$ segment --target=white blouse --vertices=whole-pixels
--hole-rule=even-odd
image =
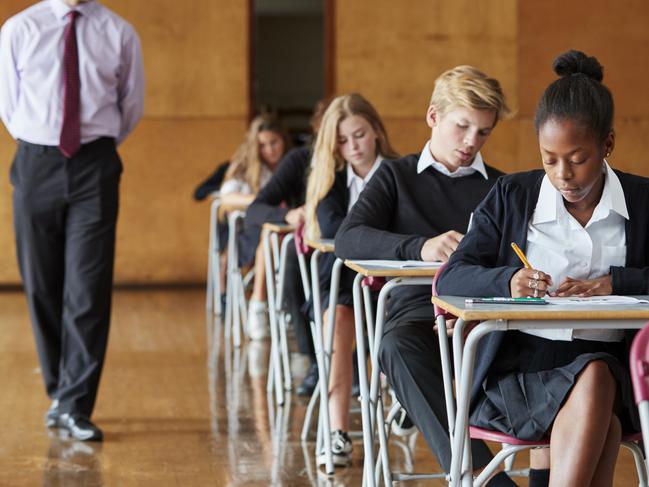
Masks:
[[[591,279],[610,274],[610,266],[624,266],[626,258],[626,245],[625,222],[629,217],[622,187],[618,178],[606,161],[604,166],[605,180],[602,196],[588,223],[583,227],[565,208],[561,193],[554,188],[546,175],[543,179],[536,207],[528,226],[526,255],[533,268],[552,276],[553,285],[549,290],[554,291],[567,276],[576,279]],[[622,340],[623,330],[576,330],[566,328],[554,330],[525,330],[526,333],[549,339],[569,341],[576,338],[590,340],[611,342]]]
[[[382,162],[383,159],[381,155],[378,155],[372,168],[364,178],[362,178],[355,173],[351,164],[347,163],[346,167],[347,185],[349,192],[348,212],[358,199],[360,194],[368,182],[377,170]]]
[[[247,182],[242,179],[237,179],[233,178],[223,182],[220,189],[220,194],[224,195],[232,193],[238,193],[246,195],[252,194],[252,190]],[[260,176],[260,189],[271,179],[273,173],[270,170],[265,164],[262,164]]]

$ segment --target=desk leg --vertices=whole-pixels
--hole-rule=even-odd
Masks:
[[[286,235],[281,244],[278,285],[276,304],[275,310],[278,315],[279,331],[282,361],[284,370],[284,386],[285,390],[290,391],[292,387],[292,381],[290,367],[290,356],[288,347],[287,332],[287,321],[286,323],[287,314],[283,306],[286,275],[286,263],[288,246],[292,244],[294,237],[293,233]]]
[[[314,339],[316,343],[316,357],[318,365],[319,375],[318,385],[320,392],[320,419],[319,428],[323,446],[323,453],[325,456],[325,470],[327,474],[332,475],[334,471],[333,459],[331,449],[331,441],[330,420],[328,404],[328,388],[329,378],[323,334],[322,311],[321,297],[319,281],[319,272],[318,261],[321,252],[317,249],[312,253],[310,264],[311,284],[314,312],[315,334]],[[316,450],[316,459],[320,452]],[[316,444],[316,449],[320,446]]]
[[[282,406],[284,402],[280,350],[280,346],[278,333],[277,318],[275,307],[275,284],[274,269],[271,251],[270,232],[265,232],[263,236],[263,248],[264,254],[267,289],[267,300],[269,308],[269,316],[271,340],[271,352],[269,374],[273,373],[273,380],[277,404]]]
[[[363,481],[363,485],[369,487],[374,487],[375,483],[373,471],[374,463],[373,440],[373,434],[370,411],[371,408],[369,394],[366,356],[365,347],[361,346],[357,348],[361,408],[363,432],[364,456]],[[354,280],[353,289],[354,311],[356,339],[358,344],[364,343],[364,327],[361,282],[363,278],[362,274],[357,274]]]
[[[452,440],[451,481],[452,486],[467,485],[467,478],[472,480],[472,473],[470,457],[468,420],[469,412],[470,392],[473,375],[473,371],[477,346],[481,338],[488,333],[497,329],[499,321],[488,321],[480,324],[469,333],[464,348],[457,397],[457,411],[455,423],[455,433]]]

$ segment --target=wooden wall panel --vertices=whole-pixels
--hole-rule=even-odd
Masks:
[[[605,0],[595,0],[589,3],[554,0],[535,2],[519,0],[460,1],[448,2],[441,0],[405,0],[401,2],[358,0],[354,2],[337,1],[335,24],[336,68],[335,93],[360,91],[375,105],[384,119],[394,145],[402,152],[419,151],[428,135],[423,119],[435,78],[443,71],[458,64],[473,64],[501,81],[511,107],[518,111],[515,118],[498,126],[483,150],[487,161],[508,172],[540,167],[540,156],[532,120],[538,99],[546,85],[555,78],[551,68],[552,61],[559,53],[571,48],[578,48],[598,57],[605,67],[605,81],[615,96],[618,145],[611,160],[615,167],[648,176],[646,132],[649,125],[649,97],[645,96],[649,80],[649,65],[644,61],[649,39],[649,4],[642,0],[626,0],[613,6]]]
[[[513,105],[517,104],[515,93],[517,71],[516,64],[516,0],[490,0],[479,2],[464,0],[449,2],[442,0],[423,1],[419,0],[406,0],[398,2],[387,0],[358,0],[353,2],[337,1],[336,9],[336,93],[360,91],[377,106],[383,117],[420,117],[427,107],[434,81],[441,72],[459,64],[473,64],[500,80]]]
[[[194,120],[147,120],[141,124],[132,140],[127,140],[121,152],[125,168],[121,186],[122,194],[117,246],[116,279],[120,282],[137,283],[158,282],[199,282],[205,278],[207,257],[209,202],[194,202],[192,196],[195,186],[212,172],[218,164],[231,156],[240,141],[247,124],[242,120],[198,119]]]
[[[201,0],[190,2],[167,0],[148,1],[104,0],[104,4],[131,22],[141,36],[146,72],[145,118],[119,150],[124,163],[118,229],[115,279],[117,283],[179,283],[200,282],[205,280],[209,203],[194,203],[192,196],[193,188],[216,168],[217,164],[229,158],[243,137],[248,118],[249,38],[249,2],[229,2],[225,0]],[[15,256],[11,211],[11,189],[8,179],[8,168],[16,146],[4,129],[0,131],[0,285],[20,283]],[[3,0],[0,4],[0,23],[35,2],[28,0]]]
[[[336,2],[336,93],[359,91],[374,104],[384,120],[391,139],[401,153],[419,152],[431,134],[424,118],[435,80],[442,72],[460,64],[472,64],[500,80],[512,107],[517,107],[517,2],[513,0],[492,0],[481,2],[466,0],[452,2],[408,0],[402,2],[360,0],[353,2]],[[489,161],[498,167],[510,167],[518,150],[515,134],[517,130],[511,122],[497,128],[484,150]]]
[[[248,105],[248,2],[243,1],[231,2],[224,0],[195,0],[184,2],[169,0],[143,1],[117,0],[104,0],[104,4],[131,22],[138,32],[142,42],[147,80],[146,115],[160,117],[234,116],[247,117]]]
[[[521,140],[519,157],[525,161],[536,155],[534,161],[538,161],[538,149],[533,131],[532,120],[538,100],[546,86],[556,78],[552,69],[552,62],[558,54],[572,48],[581,50],[597,57],[604,67],[604,82],[612,91],[616,107],[616,118],[617,146],[611,159],[613,167],[649,177],[647,131],[649,124],[649,97],[646,90],[649,85],[649,66],[646,61],[646,53],[649,46],[649,3],[642,0],[625,0],[614,5],[605,0],[594,0],[587,3],[550,0],[542,2],[519,2],[518,38],[519,54],[519,76],[518,97],[520,101],[520,118],[529,129]]]

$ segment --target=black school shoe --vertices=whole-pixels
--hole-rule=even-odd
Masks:
[[[311,396],[313,393],[318,382],[318,370],[317,363],[313,362],[310,366],[305,377],[300,385],[296,388],[296,394],[299,396]]]
[[[59,429],[68,433],[71,438],[82,441],[103,441],[103,432],[84,415],[63,413],[58,418],[57,425]]]

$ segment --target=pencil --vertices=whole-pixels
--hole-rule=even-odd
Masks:
[[[511,245],[512,248],[523,264],[525,268],[532,268],[524,253],[523,252],[515,242],[512,242]]]

